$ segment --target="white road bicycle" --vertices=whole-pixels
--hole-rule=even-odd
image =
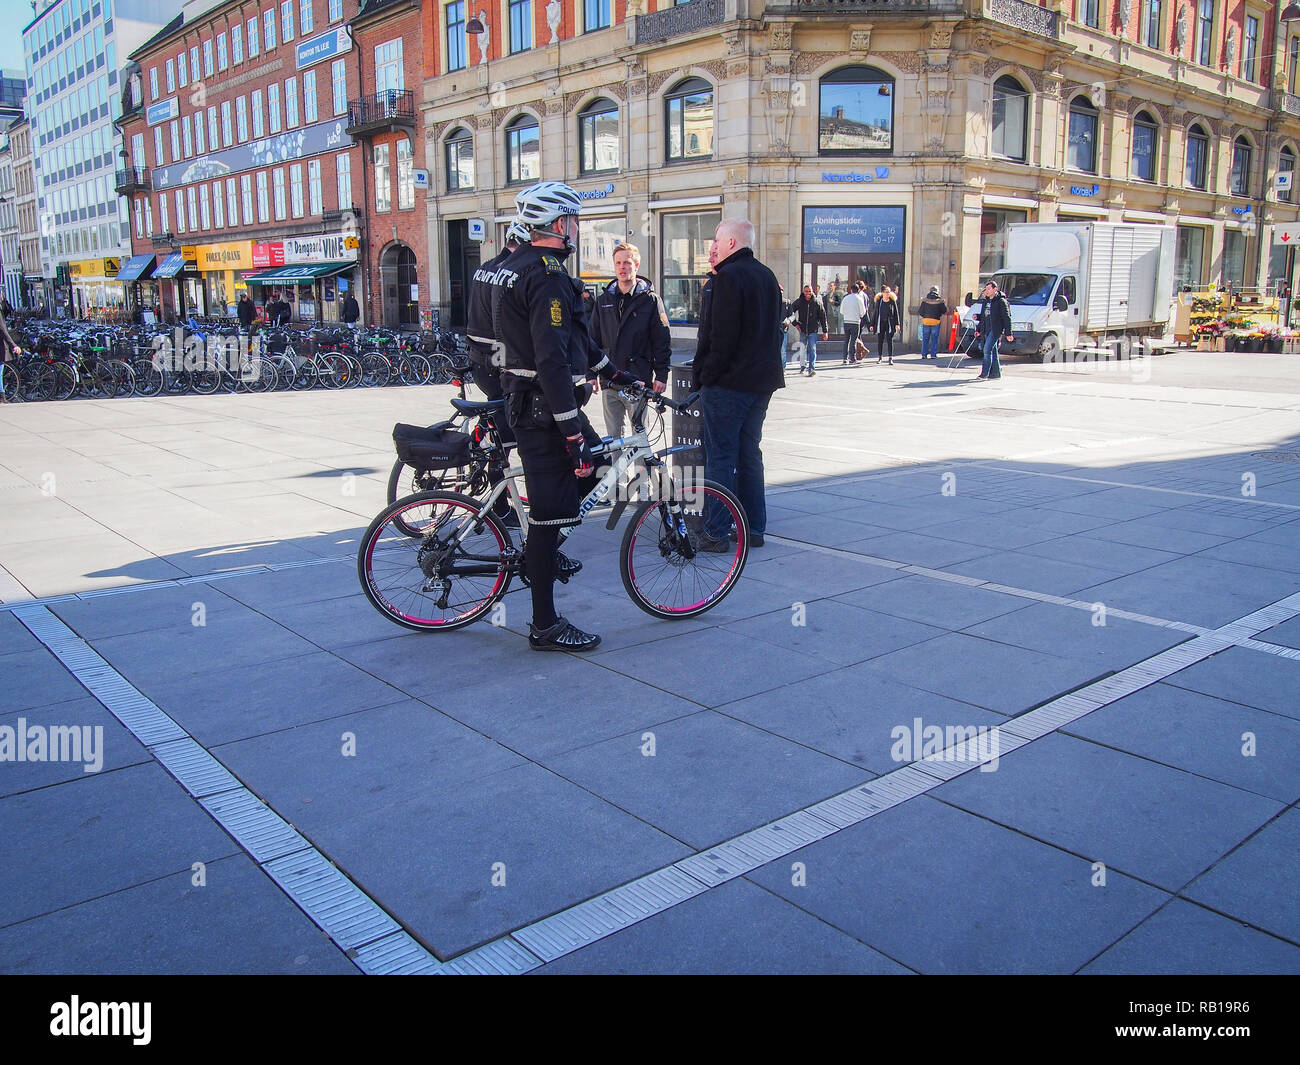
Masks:
[[[719,484],[669,466],[664,457],[694,447],[690,444],[654,451],[644,425],[637,424],[631,436],[607,441],[596,454],[611,462],[579,506],[579,520],[586,520],[596,506],[618,496],[607,518],[610,529],[627,513],[631,514],[620,545],[620,574],[626,591],[637,606],[658,619],[692,618],[714,607],[735,587],[747,560],[751,536],[745,511],[733,493]],[[511,466],[491,491],[478,497],[443,491],[419,492],[394,501],[371,522],[358,550],[358,575],[366,595],[376,609],[399,625],[425,632],[460,628],[484,617],[506,593],[516,575],[526,584],[523,541],[494,514],[495,505],[503,492],[526,531],[528,515],[521,496],[523,467]],[[664,407],[685,411],[698,396],[679,404],[656,392],[628,389],[623,394],[632,400],[642,396],[662,415]],[[735,527],[721,552],[700,550],[706,515],[712,528]],[[575,525],[561,530],[562,543]]]

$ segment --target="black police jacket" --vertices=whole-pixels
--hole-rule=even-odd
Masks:
[[[751,249],[741,248],[717,265],[702,295],[700,324],[692,374],[692,388],[719,387],[737,391],[769,394],[785,386],[780,354],[783,305],[778,281],[772,271],[755,258]]]
[[[648,280],[638,276],[620,317],[619,310],[620,295],[617,281],[612,281],[595,299],[595,312],[591,319],[590,334],[593,340],[607,355],[615,367],[648,384],[656,379],[668,384],[671,352],[671,338],[666,310],[661,298],[654,292]]]
[[[581,424],[575,388],[584,388],[588,377],[613,371],[604,355],[592,353],[579,294],[562,261],[566,253],[559,249],[538,248],[525,243],[494,270],[490,281],[496,340],[501,342],[503,392],[510,393],[534,390],[542,392],[559,429],[574,436]]]
[[[500,253],[478,267],[472,277],[469,285],[466,315],[466,329],[468,337],[468,350],[471,360],[482,366],[490,365],[495,337],[492,318],[493,277],[498,269],[513,253],[509,248],[504,248]]]

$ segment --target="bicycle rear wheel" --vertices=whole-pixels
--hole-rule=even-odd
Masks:
[[[744,508],[730,491],[716,483],[704,479],[671,500],[651,500],[638,505],[620,544],[620,573],[626,591],[638,607],[656,617],[667,619],[686,618],[702,614],[716,605],[733,589],[746,564],[750,535]],[[720,553],[698,551],[705,508],[722,507],[736,527],[737,540]]]
[[[366,596],[379,612],[401,626],[421,631],[439,631],[462,627],[480,618],[507,592],[513,573],[508,553],[514,548],[509,535],[490,514],[479,520],[475,516],[480,504],[472,498],[451,493],[431,492],[404,497],[383,510],[373,521],[362,538],[358,553],[358,575]],[[425,530],[422,536],[412,538],[399,524]]]
[[[164,371],[154,365],[152,359],[145,357],[139,357],[134,362],[135,388],[136,394],[144,396],[155,396],[162,392],[164,385]]]

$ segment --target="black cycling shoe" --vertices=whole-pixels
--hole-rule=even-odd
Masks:
[[[582,561],[570,558],[561,552],[556,552],[556,578],[565,584],[572,577],[576,575],[583,569]]]
[[[530,624],[529,644],[534,651],[556,651],[583,652],[592,650],[600,644],[601,636],[584,632],[568,622],[561,616],[552,627],[540,630],[534,625]]]

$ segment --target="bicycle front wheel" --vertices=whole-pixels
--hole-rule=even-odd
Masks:
[[[742,573],[748,554],[750,534],[744,508],[730,491],[713,481],[701,480],[671,500],[649,500],[638,505],[624,534],[620,551],[620,572],[625,589],[636,605],[657,618],[672,619],[694,617],[712,608],[730,592]],[[719,554],[699,550],[705,509],[712,513],[714,507],[720,507],[735,526],[738,538]]]
[[[513,575],[509,555],[513,546],[509,535],[492,515],[476,518],[480,504],[472,498],[451,493],[431,492],[404,497],[381,512],[373,521],[362,538],[358,553],[358,575],[366,596],[379,612],[401,626],[421,631],[439,631],[463,627],[482,617],[506,593]],[[424,530],[418,538],[408,535],[402,527]]]

